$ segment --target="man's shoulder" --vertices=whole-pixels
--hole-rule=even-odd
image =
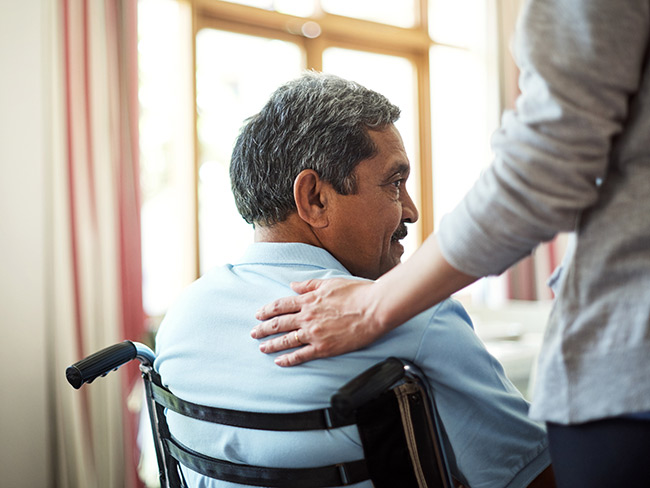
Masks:
[[[424,345],[426,350],[435,344],[435,350],[444,343],[454,343],[463,344],[474,341],[476,337],[470,317],[461,303],[453,299],[447,299],[424,311],[407,321],[401,326],[394,329],[386,336],[386,340],[392,342],[392,347],[397,347],[396,344],[408,345],[407,349],[413,346],[415,351],[419,350]]]
[[[473,324],[469,315],[462,303],[453,298],[448,298],[421,313],[410,320],[416,323],[426,322],[428,324],[434,322],[444,322],[453,321],[454,323],[463,322],[471,328],[473,329]]]

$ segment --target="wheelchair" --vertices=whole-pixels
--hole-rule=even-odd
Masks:
[[[210,478],[246,485],[279,488],[321,488],[346,486],[370,480],[376,488],[454,488],[442,440],[442,428],[433,397],[417,366],[404,360],[391,357],[366,370],[333,393],[330,406],[322,409],[292,413],[269,413],[249,412],[197,405],[180,399],[162,384],[161,378],[153,367],[155,355],[150,348],[137,342],[125,341],[101,350],[66,368],[66,378],[75,389],[115,370],[131,360],[138,359],[146,393],[146,401],[153,434],[161,488],[187,487],[180,465]],[[191,418],[236,427],[277,431],[294,431],[336,428],[356,424],[362,441],[364,459],[334,465],[294,469],[244,465],[206,456],[180,443],[169,431],[165,415],[168,409]]]

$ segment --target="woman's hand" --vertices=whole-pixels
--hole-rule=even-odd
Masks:
[[[271,353],[299,347],[290,353],[279,356],[275,361],[279,366],[293,366],[317,358],[329,357],[353,351],[365,346],[424,310],[438,303],[478,279],[456,269],[449,264],[441,253],[435,236],[431,236],[409,260],[397,266],[374,282],[344,279],[312,280],[292,284],[292,289],[300,295],[280,299],[263,307],[256,314],[257,319],[264,321],[251,331],[252,337],[258,339],[284,332],[290,333],[269,340],[259,345],[262,352]]]
[[[279,299],[261,308],[256,314],[256,318],[264,321],[252,330],[251,337],[258,339],[282,332],[288,333],[261,343],[260,350],[266,354],[303,346],[290,353],[279,356],[275,361],[279,366],[292,366],[314,359],[338,355],[358,349],[374,341],[387,331],[382,325],[373,292],[374,282],[344,279],[314,280],[291,284],[292,289],[300,295]]]

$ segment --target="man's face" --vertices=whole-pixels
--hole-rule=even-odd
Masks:
[[[331,203],[330,226],[328,230],[328,242],[324,242],[326,248],[354,275],[371,279],[376,279],[399,263],[404,250],[400,240],[406,236],[405,222],[415,222],[418,218],[418,212],[406,189],[406,180],[409,175],[410,167],[400,134],[392,125],[381,131],[369,131],[370,136],[378,148],[377,154],[373,158],[361,161],[354,171],[357,184],[357,193],[350,195],[333,194]]]

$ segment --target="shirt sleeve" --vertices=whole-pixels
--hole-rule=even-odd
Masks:
[[[455,210],[442,220],[438,238],[444,256],[454,267],[474,276],[498,274],[529,253],[540,242],[550,240],[557,232],[573,230],[582,211],[593,205],[599,198],[599,184],[607,175],[609,158],[614,140],[624,129],[630,99],[639,89],[644,57],[648,43],[650,1],[645,0],[528,0],[517,25],[515,55],[520,71],[521,96],[517,99],[516,110],[505,113],[500,129],[494,134],[492,142],[495,159]]]
[[[541,473],[550,463],[545,430],[542,425],[528,418],[529,405],[507,377],[501,365],[486,349],[472,328],[470,319],[461,305],[453,300],[447,300],[434,310],[414,361],[422,370],[429,380],[449,445],[448,449],[452,471],[464,483],[473,487],[525,487]]]

